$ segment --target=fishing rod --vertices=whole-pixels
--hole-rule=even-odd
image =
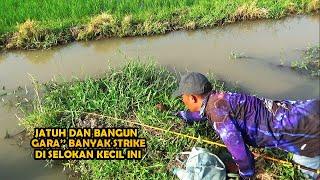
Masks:
[[[162,128],[149,125],[129,120],[104,115],[91,112],[74,111],[70,111],[66,110],[68,111],[57,111],[63,113],[65,112],[70,113],[80,113],[89,115],[98,116],[109,119],[111,119],[128,123],[134,124],[139,126],[148,128],[163,132],[164,132],[176,135],[185,138],[193,140],[201,141],[208,144],[226,148],[227,147],[223,144],[218,142],[211,141],[206,139],[202,139],[200,136],[196,137],[181,133]],[[293,162],[294,161],[291,162],[273,157],[265,155],[266,154],[263,155],[259,153],[252,152],[255,157],[261,157],[266,160],[272,161],[277,163],[282,164],[293,167],[297,167],[297,168],[306,170],[311,171],[315,173],[320,174],[320,169],[316,169],[310,168],[300,164]]]

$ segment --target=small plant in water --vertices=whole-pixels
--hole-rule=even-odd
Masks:
[[[235,51],[231,51],[230,56],[229,54],[229,59],[232,60],[240,59],[243,58],[247,58],[247,55],[246,57],[244,53],[240,53]]]
[[[280,53],[280,57],[279,62],[280,60],[280,66],[284,66],[285,60],[285,54],[283,48]]]
[[[295,70],[297,70],[301,72],[305,72],[311,75],[311,76],[320,77],[320,54],[319,56],[320,50],[320,45],[315,46],[306,49],[300,60],[296,60],[291,62],[291,68]]]

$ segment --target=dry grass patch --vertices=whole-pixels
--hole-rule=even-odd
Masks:
[[[308,5],[308,11],[319,11],[320,9],[320,1],[318,0],[311,0]]]
[[[230,19],[231,21],[244,20],[249,20],[256,19],[267,18],[268,14],[268,10],[265,8],[261,8],[257,7],[257,2],[255,1],[251,3],[247,3],[237,8],[237,9],[233,15]]]
[[[18,31],[15,33],[13,35],[9,40],[9,43],[5,46],[8,48],[21,48],[27,46],[28,46],[29,42],[32,41],[38,41],[39,37],[40,37],[41,31],[39,27],[39,25],[36,21],[27,19],[28,20],[23,23],[18,25]]]
[[[107,13],[103,13],[99,15],[92,18],[88,24],[87,24],[83,30],[80,30],[80,31],[77,38],[79,40],[84,40],[91,39],[95,37],[100,38],[101,36],[105,36],[109,37],[115,34],[116,34],[117,29],[118,27],[117,26],[116,19],[111,15]]]
[[[125,16],[121,22],[121,29],[119,35],[120,37],[129,36],[133,35],[134,31],[132,27],[133,19],[132,15],[129,15]]]
[[[186,23],[184,28],[188,30],[192,30],[196,29],[196,23],[193,21],[189,21],[191,22]]]

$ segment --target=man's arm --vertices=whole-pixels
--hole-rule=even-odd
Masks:
[[[206,118],[201,116],[200,113],[201,112],[197,112],[183,111],[178,111],[180,112],[175,113],[175,115],[181,118],[186,122],[188,123],[195,122],[199,122],[208,120]]]
[[[249,150],[244,141],[240,131],[235,125],[232,119],[231,114],[232,110],[228,101],[228,96],[223,93],[219,93],[209,100],[206,110],[206,114],[213,125],[215,130],[220,136],[234,160],[237,164],[239,168],[239,172],[242,177],[250,177],[254,175],[254,161],[252,153]]]
[[[225,121],[220,123],[214,123],[214,127],[215,129],[219,134],[222,140],[226,146],[229,152],[231,153],[232,157],[237,164],[239,168],[239,172],[242,177],[250,177],[254,175],[254,161],[252,153],[250,152],[248,148],[245,144],[240,131],[239,131],[233,123],[231,119],[225,119]]]

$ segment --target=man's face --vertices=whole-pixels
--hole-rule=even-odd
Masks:
[[[183,94],[182,96],[182,100],[185,105],[189,110],[189,111],[193,112],[200,111],[201,105],[200,99],[197,97],[193,95]]]

